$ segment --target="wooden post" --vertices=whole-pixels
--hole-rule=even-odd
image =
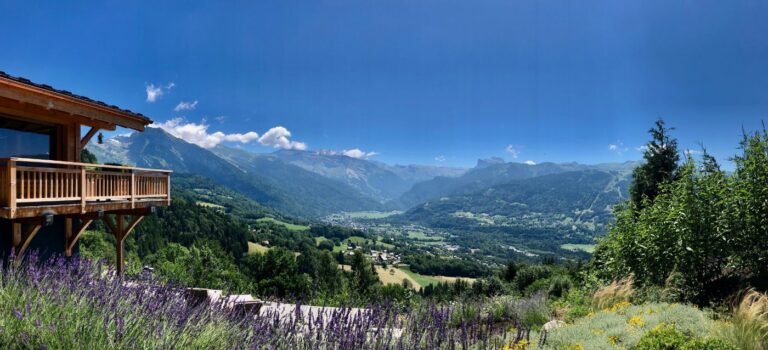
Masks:
[[[9,183],[10,187],[8,197],[9,195],[8,201],[10,212],[10,219],[15,218],[17,193],[16,191],[17,187],[16,170],[16,162],[13,160],[8,160],[8,169]]]
[[[138,212],[130,212],[131,218],[129,222],[125,222],[125,215],[121,213],[115,214],[116,219],[114,223],[112,221],[108,216],[104,216],[102,219],[108,228],[113,234],[116,240],[115,246],[116,250],[116,269],[118,274],[122,274],[124,270],[124,240],[141,221],[144,216]]]
[[[71,255],[71,249],[68,249],[69,246],[68,241],[69,243],[72,239],[73,231],[73,222],[72,218],[67,217],[66,219],[65,217],[65,256],[70,257]]]
[[[82,167],[81,170],[80,192],[81,196],[81,213],[85,213],[86,209],[86,172],[85,167]]]
[[[13,222],[12,225],[12,232],[13,230],[12,239],[12,243],[14,248],[18,247],[20,245],[21,241],[21,223],[17,222]],[[17,256],[19,252],[15,251],[15,253]]]
[[[166,174],[167,180],[167,185],[166,189],[167,193],[167,205],[170,205],[171,203],[171,178],[170,174]]]
[[[124,219],[124,215],[120,214],[116,214],[116,232],[115,236],[116,240],[116,267],[118,274],[122,274],[124,269],[124,260],[123,256],[124,248]]]
[[[130,191],[131,209],[135,208],[136,191],[135,180],[135,172],[131,171],[131,176]]]

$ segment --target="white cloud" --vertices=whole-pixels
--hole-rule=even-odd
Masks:
[[[536,162],[532,160],[527,160],[523,162],[524,164],[529,165],[536,165]]]
[[[435,161],[441,162],[445,162],[446,161],[446,157],[443,155],[439,155],[435,157]]]
[[[637,150],[639,152],[645,152],[648,148],[648,146],[646,145],[641,145],[643,146],[636,147],[635,150]]]
[[[621,155],[625,152],[629,150],[629,148],[622,143],[624,142],[618,141],[615,143],[609,144],[608,147],[609,151],[615,152],[616,154]]]
[[[519,149],[518,149],[514,146],[510,144],[505,149],[505,151],[511,154],[512,158],[518,158],[519,154],[521,153]]]
[[[255,132],[251,131],[243,134],[238,133],[226,134],[219,131],[212,133],[207,132],[209,127],[204,121],[199,124],[195,123],[184,123],[183,118],[176,118],[160,123],[156,123],[149,125],[151,127],[160,128],[174,136],[204,148],[212,148],[224,141],[246,143],[259,139],[259,135]]]
[[[218,116],[214,118],[217,122],[222,123],[228,118],[225,116]]]
[[[275,148],[303,150],[306,150],[307,146],[305,143],[290,140],[291,133],[285,127],[277,126],[270,129],[259,138],[258,142],[263,145]]]
[[[366,152],[356,148],[353,149],[345,150],[341,151],[341,154],[345,155],[345,156],[359,159],[368,158],[380,154],[376,152]]]
[[[195,109],[198,103],[198,101],[196,100],[191,102],[183,101],[179,102],[179,103],[174,109],[174,111],[178,112],[180,111],[193,110]]]
[[[164,94],[174,87],[176,85],[172,82],[163,87],[164,86],[156,86],[150,83],[145,85],[147,97],[146,96],[146,101],[150,103],[154,102],[158,99]]]

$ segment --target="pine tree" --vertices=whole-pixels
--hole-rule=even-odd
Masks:
[[[661,184],[671,181],[675,178],[676,171],[678,167],[679,155],[677,147],[677,141],[668,134],[675,128],[666,128],[663,120],[660,119],[655,122],[655,127],[648,131],[652,136],[652,140],[647,144],[644,153],[645,163],[635,169],[633,175],[634,179],[630,189],[631,201],[638,210],[645,206],[643,202],[646,198],[651,203],[659,193]]]

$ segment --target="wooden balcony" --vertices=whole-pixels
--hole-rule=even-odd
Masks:
[[[0,218],[15,219],[40,217],[46,215],[63,215],[82,214],[146,208],[156,206],[167,206],[170,202],[170,171],[122,166],[118,166],[23,158],[2,158],[0,162]]]

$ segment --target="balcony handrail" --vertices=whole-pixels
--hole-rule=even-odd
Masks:
[[[87,163],[41,159],[17,157],[8,157],[4,158],[0,158],[0,160],[5,162],[12,161],[24,163],[35,163],[57,165],[62,165],[82,167],[93,167],[111,169],[128,170],[144,172],[167,173],[172,173],[172,170],[157,169],[134,167],[128,166],[110,165]]]
[[[86,213],[88,204],[115,200],[127,202],[127,208],[134,209],[139,201],[161,198],[169,204],[171,196],[171,170],[140,168],[127,166],[84,163],[19,157],[0,158],[0,174],[0,208],[4,207],[11,213],[5,217],[14,218],[16,210],[22,205],[28,207],[32,204],[44,204],[56,202],[72,202],[80,207],[78,212]]]

